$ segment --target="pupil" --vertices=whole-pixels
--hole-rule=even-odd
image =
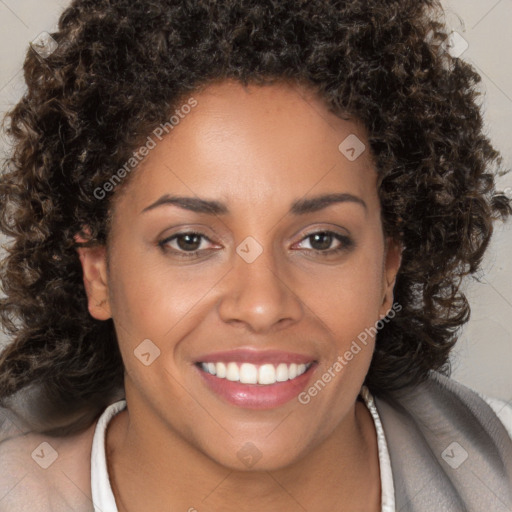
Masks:
[[[327,233],[317,233],[312,236],[313,240],[311,245],[316,249],[318,250],[327,249],[330,247],[332,240],[332,235],[331,235]],[[323,238],[324,242],[324,243],[317,244],[316,248],[315,246],[315,242],[316,244],[320,239],[320,242]]]
[[[185,250],[187,249],[191,250],[195,250],[199,247],[200,243],[200,239],[199,235],[195,234],[186,234],[188,235],[183,235],[178,238],[178,244],[180,248]],[[181,243],[181,242],[185,240],[185,243]],[[191,244],[194,247],[190,247]]]

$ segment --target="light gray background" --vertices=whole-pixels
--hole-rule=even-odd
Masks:
[[[454,378],[480,392],[512,402],[512,327],[510,321],[512,314],[512,221],[505,226],[498,225],[494,239],[486,258],[480,283],[468,283],[468,297],[472,306],[472,318],[463,331],[452,357]],[[510,52],[512,45],[512,0],[443,0],[448,25],[466,40],[470,46],[460,57],[474,65],[483,78],[482,92],[487,132],[496,147],[503,155],[507,169],[512,167],[512,58]],[[29,42],[42,32],[54,30],[60,13],[69,4],[68,0],[0,0],[0,115],[11,107],[21,96],[24,90],[21,67]],[[499,185],[504,189],[509,188],[512,195],[512,173],[500,179]]]

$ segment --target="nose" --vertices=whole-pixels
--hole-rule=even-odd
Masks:
[[[274,256],[270,250],[265,250],[253,261],[249,263],[237,254],[234,259],[234,265],[224,281],[224,289],[218,307],[219,317],[226,323],[243,325],[252,332],[265,332],[291,325],[299,321],[303,317],[304,307],[290,279],[291,272],[279,272]]]

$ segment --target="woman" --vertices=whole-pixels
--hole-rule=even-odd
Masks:
[[[1,510],[202,511],[274,511],[509,510],[512,505],[512,422],[506,405],[484,398],[448,379],[448,356],[470,309],[459,287],[462,278],[477,271],[491,235],[493,221],[511,214],[510,201],[493,185],[502,161],[484,134],[474,86],[480,79],[472,68],[446,53],[446,35],[437,1],[240,1],[175,1],[77,0],[61,15],[58,32],[25,58],[28,92],[11,113],[8,132],[16,142],[2,181],[2,232],[14,238],[2,270],[2,319],[12,339],[0,357],[0,395],[5,408]]]

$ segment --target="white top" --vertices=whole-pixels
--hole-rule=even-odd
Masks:
[[[91,458],[91,477],[92,499],[96,512],[118,512],[113,493],[110,484],[107,468],[105,446],[105,436],[107,425],[112,418],[126,407],[126,400],[121,400],[106,408],[97,423],[93,440]],[[373,418],[377,435],[379,461],[380,465],[381,491],[381,512],[395,512],[395,504],[393,478],[389,454],[383,428],[372,396],[367,388],[363,386],[361,395]],[[480,395],[491,407],[503,423],[512,439],[512,406],[500,400],[490,398]]]

